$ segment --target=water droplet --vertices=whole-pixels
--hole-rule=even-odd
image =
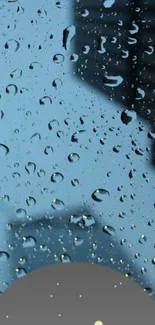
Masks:
[[[65,206],[64,202],[58,199],[54,199],[52,202],[51,207],[52,205],[53,209],[60,211],[60,210],[64,209],[64,205]]]
[[[6,93],[10,95],[16,95],[18,91],[18,90],[17,86],[13,84],[9,84],[6,88]]]
[[[4,112],[1,110],[0,111],[0,119],[2,120],[4,116]]]
[[[38,12],[39,17],[44,18],[47,16],[47,11],[43,9],[42,11],[42,9],[38,9],[37,14]]]
[[[45,105],[49,103],[50,104],[52,104],[52,100],[49,96],[45,96],[41,98],[40,97],[39,104],[41,105]]]
[[[69,162],[74,163],[79,161],[80,157],[77,153],[73,153],[69,154],[68,158]]]
[[[9,153],[9,149],[6,145],[2,144],[0,144],[0,156],[2,157],[8,154]]]
[[[113,88],[113,87],[117,87],[123,82],[123,78],[120,76],[109,76],[106,74],[105,73],[103,80],[105,86]]]
[[[22,268],[16,268],[16,274],[17,278],[21,278],[27,274],[26,270]]]
[[[20,78],[22,75],[22,70],[21,69],[17,69],[13,71],[12,72],[10,75],[10,77],[14,79],[15,78]]]
[[[9,52],[15,52],[19,49],[20,45],[19,42],[13,39],[11,39],[5,43],[5,49],[9,50]]]
[[[112,227],[107,225],[103,227],[103,231],[107,234],[113,236],[115,235],[115,229]]]
[[[64,56],[61,54],[55,54],[53,58],[53,60],[56,64],[60,64],[63,63],[64,59]]]
[[[76,247],[79,246],[81,246],[83,244],[84,240],[80,237],[75,237],[73,242]]]
[[[79,130],[81,131],[77,131],[72,135],[71,140],[73,142],[78,142],[79,140],[79,136],[83,133],[87,131],[83,130]]]
[[[71,261],[71,260],[70,256],[66,254],[62,254],[60,258],[60,261],[63,263],[70,263]]]
[[[53,84],[53,88],[54,86],[57,90],[58,89],[62,86],[62,82],[61,79],[57,78],[53,81],[52,86]]]
[[[51,177],[51,181],[55,183],[59,183],[63,181],[64,177],[61,173],[55,172],[57,173],[53,173]]]
[[[20,208],[16,210],[16,214],[18,218],[24,218],[26,215],[26,210]]]
[[[36,164],[32,162],[28,162],[25,167],[25,169],[29,175],[33,175],[35,172],[36,168]]]
[[[44,151],[45,154],[48,155],[52,154],[53,152],[53,148],[51,146],[47,146]]]
[[[0,264],[2,262],[6,262],[10,257],[8,253],[4,251],[1,251],[0,254]]]
[[[36,239],[34,237],[30,236],[26,237],[23,237],[23,239],[22,244],[23,248],[30,248],[35,246],[36,244]]]
[[[152,259],[152,264],[154,264],[155,266],[155,258]]]
[[[82,221],[82,216],[80,215],[71,215],[69,221],[71,222],[69,223],[76,224],[77,224]]]
[[[72,25],[63,30],[63,47],[67,50],[69,50],[70,46],[70,44],[76,33],[76,29],[74,25]]]
[[[78,54],[73,53],[72,55],[71,53],[70,60],[73,62],[77,62],[79,57]]]
[[[79,185],[79,180],[77,179],[72,179],[71,182],[71,184],[75,187]]]
[[[85,226],[88,227],[90,227],[94,225],[95,224],[95,220],[93,216],[91,215],[83,215],[82,218],[83,221]]]
[[[89,15],[89,11],[87,9],[83,9],[81,13],[82,18],[83,17],[87,17]]]
[[[139,243],[144,244],[146,241],[147,243],[147,237],[145,235],[141,235],[141,237],[139,239]]]
[[[25,264],[27,261],[28,260],[24,257],[20,257],[22,258],[19,258],[18,263],[22,265],[26,265]]]
[[[115,0],[104,0],[103,5],[105,8],[111,8],[112,6],[115,2]],[[97,325],[102,325],[100,324],[94,324]]]
[[[48,124],[49,131],[50,129],[51,131],[54,127],[56,129],[58,125],[59,127],[59,122],[58,121],[54,119],[55,120],[51,120]]]
[[[44,177],[45,175],[45,171],[41,169],[37,172],[37,175],[40,177]]]
[[[124,110],[121,115],[121,119],[123,123],[127,125],[131,122],[132,122],[136,119],[137,115],[135,111]]]
[[[105,196],[110,195],[110,194],[107,190],[103,189],[98,189],[94,191],[92,195],[93,200],[97,201],[98,202],[102,202]]]
[[[32,197],[27,197],[26,200],[27,205],[31,207],[35,205],[36,204],[36,200]]]

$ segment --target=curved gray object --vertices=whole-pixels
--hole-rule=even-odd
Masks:
[[[130,280],[120,273],[104,267],[86,263],[69,263],[65,264],[50,265],[39,269],[29,274],[23,278],[17,281],[4,292],[0,298],[0,324],[5,325],[52,325],[94,325],[96,321],[100,321],[104,325],[129,325],[134,324],[139,325],[150,325],[154,323],[154,310],[155,306],[153,301],[138,284]]]

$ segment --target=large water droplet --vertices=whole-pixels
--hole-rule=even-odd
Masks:
[[[26,236],[28,237],[23,237],[23,239],[22,244],[23,248],[30,248],[35,246],[36,244],[36,239],[35,238],[31,236]]]
[[[17,278],[21,278],[27,274],[26,270],[23,268],[16,268],[16,274]]]
[[[1,157],[7,155],[9,153],[9,149],[6,145],[2,144],[0,144],[0,155]]]
[[[74,163],[79,161],[80,157],[77,153],[71,153],[68,157],[69,162]]]
[[[60,258],[60,259],[62,263],[67,263],[71,262],[71,257],[70,256],[66,254],[62,254]]]
[[[64,56],[61,54],[55,54],[53,58],[53,60],[56,64],[60,64],[63,63],[64,59]]]
[[[27,197],[26,200],[27,205],[31,207],[35,205],[36,204],[36,200],[32,197]]]
[[[120,76],[109,76],[106,74],[105,73],[103,81],[105,86],[113,88],[113,87],[117,87],[123,82],[123,78]]]
[[[48,155],[52,154],[53,152],[53,148],[51,146],[47,146],[44,151],[45,154]]]
[[[16,95],[18,91],[18,90],[17,86],[13,84],[9,84],[6,88],[6,93],[10,95]]]
[[[64,177],[62,174],[57,172],[58,173],[53,173],[51,177],[51,181],[55,183],[59,183],[63,181]]]
[[[36,168],[36,164],[32,162],[28,162],[25,167],[25,169],[29,175],[33,175],[35,172]]]
[[[26,211],[27,210],[23,209],[20,208],[16,210],[16,214],[18,218],[24,218],[26,215]]]
[[[104,0],[103,4],[105,8],[111,8],[112,6],[115,2],[115,0]]]
[[[121,115],[121,119],[124,124],[128,125],[128,124],[136,119],[137,115],[135,111],[124,110]]]
[[[63,47],[67,50],[69,50],[70,44],[76,33],[76,30],[74,25],[72,25],[63,30]]]
[[[98,189],[94,191],[92,195],[93,200],[97,201],[98,202],[102,202],[105,196],[110,195],[110,194],[107,190],[103,189]]]
[[[54,199],[52,202],[51,207],[52,205],[53,209],[60,211],[60,210],[64,209],[64,205],[65,206],[64,202],[58,199]]]
[[[0,264],[2,262],[6,262],[9,258],[10,257],[8,253],[4,251],[1,251],[0,254]]]
[[[73,142],[78,142],[79,141],[79,137],[82,136],[80,135],[87,131],[83,130],[80,130],[78,131],[77,131],[72,135],[71,140]]]
[[[112,227],[107,225],[103,227],[103,231],[107,234],[113,236],[115,235],[115,229]]]

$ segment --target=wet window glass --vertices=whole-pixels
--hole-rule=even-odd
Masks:
[[[155,149],[154,142],[155,138],[154,111],[155,98],[154,71],[155,67],[154,34],[155,23],[153,1],[149,0],[130,1],[126,0],[91,0],[61,1],[0,0],[0,69],[1,73],[0,90],[0,224],[0,291],[5,291],[15,280],[40,267],[50,263],[87,262],[103,265],[119,271],[137,282],[153,297],[155,293],[155,238],[154,233]]]

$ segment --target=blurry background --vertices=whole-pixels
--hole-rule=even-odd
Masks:
[[[0,287],[1,293],[18,278],[35,269],[47,264],[77,261],[85,261],[102,264],[120,271],[134,279],[152,295],[155,291],[154,192],[155,188],[154,178],[153,149],[155,136],[153,132],[154,86],[153,74],[154,62],[153,29],[154,19],[151,15],[152,9],[148,2],[135,5],[128,1],[95,1],[96,7],[85,1],[42,1],[32,2],[28,0],[14,1],[0,1],[0,27],[1,31],[0,44],[1,53],[0,62],[1,81],[0,86],[0,180],[1,210],[0,269]]]

